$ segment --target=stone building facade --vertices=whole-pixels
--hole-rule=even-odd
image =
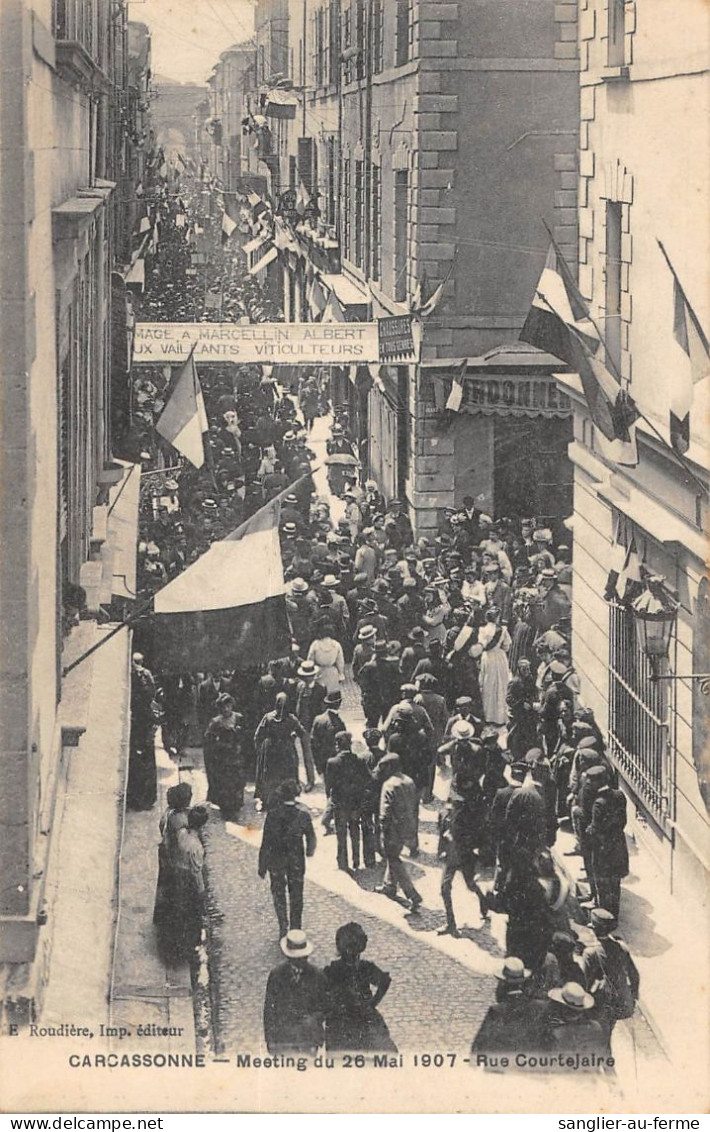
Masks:
[[[68,780],[90,729],[91,663],[78,676],[65,673],[71,661],[100,637],[124,573],[135,580],[135,534],[138,477],[133,466],[112,459],[112,280],[135,186],[128,186],[129,150],[136,133],[128,105],[128,16],[124,4],[9,0],[0,7],[0,103],[3,107],[3,151],[0,166],[0,326],[4,367],[0,413],[3,452],[0,595],[3,629],[0,676],[0,763],[3,773],[0,851],[0,957],[5,1003],[26,1017],[39,1011],[48,978],[60,880],[58,865]],[[125,633],[113,683],[116,717],[122,728],[109,754],[115,769],[125,766],[129,636]],[[85,909],[97,898],[92,872],[77,863],[60,881],[82,895]],[[106,852],[115,853],[121,798],[111,795],[105,834]],[[111,922],[111,892],[100,892],[102,920]],[[112,506],[127,479],[120,506]],[[99,788],[94,813],[102,812]]]
[[[561,386],[574,403],[574,439],[569,451],[574,465],[574,659],[582,681],[584,697],[609,733],[611,750],[632,803],[633,834],[654,856],[670,892],[706,893],[710,855],[707,754],[708,698],[691,674],[707,672],[707,586],[708,378],[695,385],[688,448],[680,463],[670,448],[669,415],[675,386],[685,379],[690,363],[674,336],[674,282],[661,243],[706,334],[710,325],[706,278],[708,256],[707,191],[709,90],[707,60],[699,46],[707,42],[708,12],[701,0],[688,0],[681,21],[671,0],[646,5],[612,0],[585,0],[580,4],[581,116],[579,171],[579,286],[605,336],[608,363],[617,369],[645,416],[638,423],[639,466],[623,469],[609,461],[574,377],[563,378]],[[655,682],[635,638],[632,614],[615,599],[604,601],[606,577],[633,551],[645,569],[663,576],[681,602],[665,673],[681,678]]]

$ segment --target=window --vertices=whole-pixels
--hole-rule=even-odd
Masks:
[[[372,5],[372,35],[371,39],[372,49],[372,70],[375,74],[380,73],[383,69],[383,21],[384,15],[383,0],[373,0]]]
[[[319,9],[314,12],[314,73],[315,85],[319,87],[325,85],[327,72],[326,55],[326,48],[327,40],[325,34],[326,11]]]
[[[289,189],[298,189],[297,164],[297,158],[293,155],[289,155]]]
[[[656,819],[668,816],[668,752],[668,697],[674,694],[664,681],[651,681],[649,660],[638,647],[633,614],[627,605],[615,602],[610,608],[610,654],[609,669],[610,753],[634,792]]]
[[[381,273],[381,172],[379,166],[373,164],[371,172],[371,214],[370,231],[371,235],[370,244],[370,275],[373,280],[379,281]]]
[[[355,77],[359,80],[364,79],[365,57],[365,0],[355,0],[355,41],[357,50],[357,54],[355,60]]]
[[[394,200],[394,257],[393,261],[394,281],[393,285],[394,299],[399,302],[405,302],[407,295],[407,257],[408,235],[408,171],[395,171]]]
[[[625,61],[625,0],[608,0],[608,50],[607,61],[609,66],[622,66]]]
[[[409,409],[409,370],[407,366],[399,366],[397,370],[397,492],[400,497],[405,496],[410,467],[410,428],[411,424]]]
[[[328,35],[329,41],[329,68],[328,79],[331,84],[339,84],[340,36],[340,0],[330,0]]]
[[[605,290],[605,315],[606,363],[613,373],[618,375],[621,371],[621,203],[608,201],[606,208],[606,267]]]
[[[343,253],[346,258],[350,258],[351,250],[351,198],[350,181],[351,163],[349,159],[345,159],[343,163],[342,206],[342,241]]]
[[[351,51],[353,45],[352,40],[352,14],[349,6],[343,10],[342,17],[342,48],[344,61],[343,68],[343,74],[344,80],[347,84],[352,81],[354,73]]]
[[[408,62],[411,56],[411,46],[410,42],[411,30],[411,5],[410,0],[396,0],[396,33],[395,60],[396,66],[400,66]]]
[[[355,193],[354,216],[354,262],[358,267],[363,268],[363,240],[364,196],[365,183],[364,174],[364,162],[358,159],[355,163]]]
[[[336,138],[330,137],[327,142],[326,152],[327,172],[326,223],[333,227],[337,222],[337,161]]]
[[[299,137],[298,142],[298,176],[308,192],[313,194],[317,186],[317,173],[315,167],[315,148],[314,139],[310,137]]]

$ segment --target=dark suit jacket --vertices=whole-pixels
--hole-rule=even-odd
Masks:
[[[287,960],[271,971],[268,977],[263,1012],[265,1038],[269,1052],[295,1051],[306,1054],[315,1052],[324,1043],[324,1020],[328,1004],[327,983],[322,971],[305,962],[297,980]]]
[[[259,855],[258,871],[260,876],[265,876],[267,871],[292,873],[303,875],[305,871],[305,856],[312,856],[316,847],[316,838],[311,818],[306,808],[297,803],[293,805],[281,804],[269,809],[267,813]]]
[[[334,806],[342,807],[350,811],[359,811],[362,807],[371,782],[371,777],[367,762],[352,751],[343,751],[328,760],[325,771],[325,780],[326,790]]]

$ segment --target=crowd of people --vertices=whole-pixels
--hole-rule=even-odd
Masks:
[[[187,747],[203,747],[208,803],[193,806],[189,785],[173,786],[160,826],[159,875],[155,915],[161,946],[170,958],[192,958],[201,932],[204,890],[202,828],[215,806],[226,820],[238,819],[251,781],[257,810],[266,813],[257,873],[269,881],[285,964],[270,975],[263,1017],[268,1048],[395,1048],[377,1009],[390,977],[360,956],[368,939],[359,924],[343,926],[336,942],[339,959],[321,974],[306,962],[312,946],[303,930],[305,861],[315,852],[314,811],[298,799],[322,785],[327,802],[319,816],[322,835],[333,834],[338,869],[351,873],[385,867],[377,891],[417,914],[423,901],[402,855],[418,856],[421,806],[438,810],[443,934],[459,935],[452,885],[458,871],[477,898],[482,921],[493,911],[507,915],[506,952],[496,999],[474,1048],[507,1048],[523,1015],[536,1049],[607,1049],[612,1028],[638,993],[638,979],[627,949],[610,934],[619,916],[621,881],[628,871],[625,800],[593,713],[583,705],[570,650],[571,551],[567,533],[542,519],[492,519],[469,497],[443,511],[437,532],[417,538],[402,500],[386,499],[359,465],[346,411],[331,406],[320,378],[304,369],[298,389],[289,395],[263,366],[212,366],[199,372],[209,421],[209,459],[200,471],[177,461],[152,430],[170,390],[170,375],[146,366],[136,383],[133,445],[144,467],[138,577],[139,601],[153,594],[264,504],[279,496],[281,549],[292,640],[290,652],[260,668],[163,675],[148,611],[136,624],[128,805],[147,810],[156,805],[155,728],[160,721],[164,749],[177,760]],[[142,316],[157,320],[217,316],[203,305],[209,288],[187,275],[196,224],[176,224],[180,202],[164,206],[162,250]],[[244,267],[239,251],[214,247],[212,272],[220,288],[223,319],[278,317]],[[553,850],[560,826],[573,828],[589,887],[586,900],[598,945],[584,951],[576,938],[574,894]],[[326,414],[331,425],[327,449],[329,496],[317,495],[313,474],[312,423]],[[343,719],[342,688],[351,675],[358,689],[366,725],[361,736]]]

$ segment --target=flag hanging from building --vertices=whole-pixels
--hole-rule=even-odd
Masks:
[[[455,255],[449,266],[446,276],[437,286],[427,299],[425,291],[428,287],[427,272],[423,271],[413,297],[411,308],[411,313],[421,317],[433,314],[442,298],[445,287],[451,278],[455,267]]]
[[[192,463],[196,468],[201,468],[205,461],[205,448],[203,436],[209,427],[201,388],[195,365],[194,348],[180,370],[168,401],[156,425],[156,431]]]
[[[452,382],[451,389],[446,404],[446,409],[455,412],[460,410],[463,398],[463,380],[467,371],[468,361],[467,357],[455,372]]]
[[[616,583],[616,592],[620,600],[628,602],[633,601],[643,590],[642,572],[641,561],[637,550],[635,538],[632,536],[626,553],[623,567]]]
[[[312,199],[310,194],[302,181],[300,181],[296,197],[295,205],[297,213],[301,217],[305,216],[306,211],[310,205]]]
[[[552,242],[527,318],[518,337],[534,346],[561,359],[579,374],[587,404],[595,426],[607,443],[606,456],[617,463],[634,466],[638,461],[635,433],[635,423],[640,415],[633,399],[597,355],[601,343],[586,306],[563,259]]]
[[[688,359],[686,365],[673,372],[671,380],[670,425],[671,446],[681,455],[687,451],[690,443],[690,416],[694,394],[694,386],[710,375],[710,346],[707,338],[678,278],[675,270],[661,241],[657,241],[673,277],[673,337]]]
[[[237,223],[231,218],[226,210],[222,212],[221,231],[221,242],[224,246],[237,228]]]
[[[155,595],[154,604],[155,645],[163,670],[176,672],[215,671],[226,668],[252,668],[289,653],[291,634],[286,610],[284,573],[279,541],[280,495],[225,539],[214,542],[202,556]]]

